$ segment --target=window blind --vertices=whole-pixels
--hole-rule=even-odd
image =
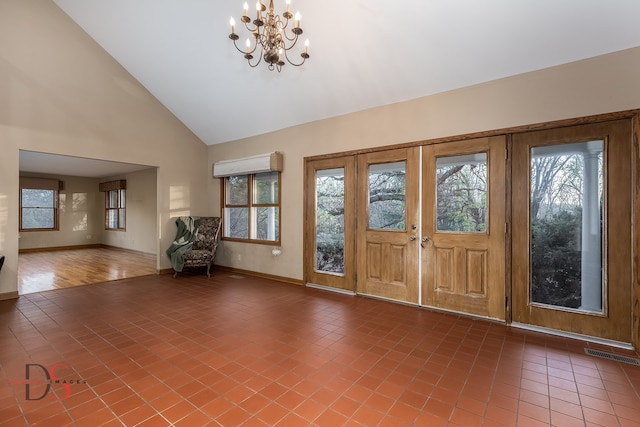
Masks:
[[[103,182],[99,184],[99,191],[102,192],[107,192],[113,190],[127,189],[126,188],[126,180],[114,180],[116,181]]]
[[[29,189],[35,189],[54,190],[59,191],[63,190],[64,182],[59,180],[53,179],[42,178],[28,177],[20,177],[19,180],[20,188]]]

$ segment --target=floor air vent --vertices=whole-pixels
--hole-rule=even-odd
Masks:
[[[633,365],[640,366],[640,359],[633,358],[614,354],[602,351],[585,348],[585,353],[592,356],[603,358],[620,362],[628,363]]]
[[[229,278],[236,279],[244,279],[245,277],[241,275],[232,275],[228,277],[231,277]]]

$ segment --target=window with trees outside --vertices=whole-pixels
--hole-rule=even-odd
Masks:
[[[224,202],[223,219],[223,239],[249,241],[259,243],[280,244],[280,173],[275,171],[255,174],[228,176],[223,179],[223,198]]]
[[[110,230],[126,230],[126,189],[114,189],[105,192],[105,229]]]
[[[437,231],[442,231],[478,233],[487,233],[488,208],[487,203],[487,153],[477,153],[473,154],[441,157],[436,159],[437,179],[436,193],[437,205],[436,211],[437,217],[436,223]]]
[[[582,142],[534,147],[530,151],[530,223],[531,303],[598,313],[603,313],[604,271],[603,251],[604,185],[604,140]]]
[[[58,230],[58,190],[43,188],[21,188],[20,207],[20,231],[31,231]]]
[[[345,168],[340,168],[320,170],[316,172],[316,236],[315,271],[327,273],[344,274],[345,270]]]

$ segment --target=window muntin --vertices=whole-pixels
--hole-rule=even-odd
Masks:
[[[241,175],[225,177],[223,181],[223,199],[225,203],[223,213],[223,238],[231,240],[240,240],[261,243],[279,243],[280,239],[280,172],[266,172],[257,174]]]
[[[21,188],[20,209],[20,231],[35,231],[58,230],[58,191],[51,189],[25,188]]]
[[[105,192],[105,229],[110,230],[126,230],[126,189],[115,189]]]

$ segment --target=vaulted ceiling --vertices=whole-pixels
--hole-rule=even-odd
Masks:
[[[301,67],[284,66],[283,72],[269,71],[264,64],[251,69],[229,39],[231,15],[239,22],[245,0],[52,0],[61,8],[206,144],[217,144],[364,109],[403,101],[620,50],[640,46],[640,1],[634,0],[324,0],[292,0],[291,11],[300,10],[304,35],[310,39],[309,60]],[[282,13],[286,0],[274,0],[276,12]],[[237,24],[242,42],[248,35]]]

